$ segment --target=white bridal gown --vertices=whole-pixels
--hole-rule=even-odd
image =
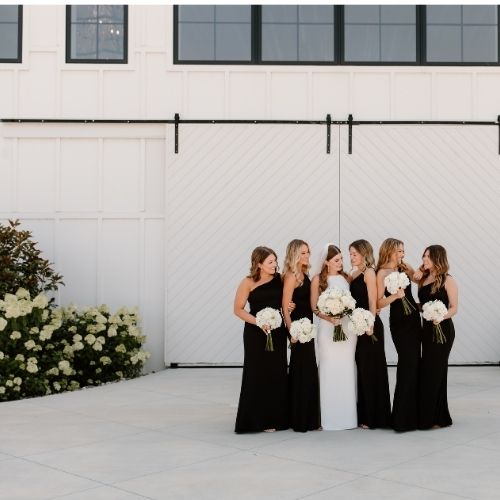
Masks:
[[[323,430],[341,430],[357,428],[357,415],[356,372],[355,355],[357,336],[347,334],[347,318],[343,318],[342,322],[344,331],[349,337],[346,341],[333,342],[333,324],[324,320],[319,320],[318,337],[321,423]],[[340,275],[328,276],[328,287],[349,290],[348,282]]]

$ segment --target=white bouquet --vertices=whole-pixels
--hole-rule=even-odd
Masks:
[[[448,311],[446,307],[442,301],[438,300],[434,300],[425,303],[422,307],[422,314],[424,319],[428,321],[438,321],[439,323],[433,325],[433,330],[434,336],[433,340],[437,343],[443,344],[446,342],[446,338],[442,329],[440,323],[444,318]]]
[[[386,288],[390,294],[394,294],[400,289],[406,289],[407,286],[410,285],[410,281],[406,273],[394,271],[385,277],[384,284]],[[411,312],[416,310],[413,304],[411,304],[405,296],[401,298],[405,316],[411,314]]]
[[[368,310],[361,308],[357,308],[349,315],[348,332],[360,336],[364,334],[374,326],[375,318],[373,314]],[[378,340],[374,334],[371,335],[373,343]]]
[[[290,328],[290,334],[293,339],[301,343],[306,343],[310,341],[316,337],[316,326],[307,318],[302,318],[292,322]]]
[[[344,290],[336,287],[334,288],[328,288],[322,292],[318,299],[317,307],[320,312],[328,316],[340,319],[341,318],[349,314],[354,310],[356,302],[348,290]],[[344,332],[341,325],[334,326],[333,342],[347,340],[347,337]]]
[[[259,311],[256,315],[256,325],[265,331],[267,337],[265,351],[274,351],[273,343],[271,334],[271,330],[278,328],[282,325],[282,318],[279,310],[268,307]]]

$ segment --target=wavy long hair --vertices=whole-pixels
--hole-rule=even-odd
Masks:
[[[429,257],[433,264],[435,277],[431,290],[431,293],[436,293],[444,284],[449,270],[449,266],[446,249],[440,245],[431,245],[424,250],[423,255],[425,255],[426,251],[429,251]],[[424,270],[421,280],[419,282],[419,286],[421,286],[430,273],[430,270]]]
[[[376,267],[376,271],[387,265],[390,261],[393,253],[398,250],[399,245],[404,245],[404,242],[398,239],[392,238],[386,238],[382,243],[379,250],[379,256],[378,261]],[[398,271],[403,272],[407,272],[408,266],[402,261],[398,266]]]
[[[354,248],[357,252],[361,254],[364,259],[365,268],[361,271],[363,272],[366,268],[375,268],[375,260],[374,258],[373,247],[367,240],[361,239],[353,242],[348,246]]]
[[[307,275],[309,271],[310,265],[306,265],[300,264],[301,254],[301,248],[303,245],[307,246],[308,251],[310,252],[310,248],[307,242],[303,240],[297,239],[293,239],[287,246],[284,264],[283,267],[282,276],[284,277],[289,270],[295,277],[298,282],[302,281],[300,278],[301,273]]]
[[[321,270],[319,274],[319,293],[323,292],[328,286],[327,277],[328,279],[328,268],[326,263],[330,260],[337,255],[341,253],[341,250],[335,245],[332,244],[328,246],[325,258],[321,266]],[[347,279],[347,275],[342,268],[339,272],[343,277]]]
[[[273,255],[277,260],[277,255],[271,248],[263,246],[258,246],[252,251],[251,258],[251,264],[250,271],[248,277],[252,279],[255,282],[259,281],[261,276],[261,271],[258,265],[263,263],[269,255]]]

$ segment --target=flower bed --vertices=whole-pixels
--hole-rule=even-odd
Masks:
[[[141,349],[145,338],[141,333],[137,310],[122,308],[112,314],[106,305],[95,308],[78,309],[73,306],[62,308],[51,307],[45,294],[41,293],[32,299],[29,292],[20,287],[15,294],[6,294],[0,302],[0,401],[4,401],[44,395],[138,376],[141,372],[145,361],[150,354]]]

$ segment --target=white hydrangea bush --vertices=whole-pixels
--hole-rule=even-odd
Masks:
[[[4,401],[44,395],[139,376],[142,371],[144,363],[150,354],[141,349],[145,339],[139,326],[140,319],[137,310],[122,308],[113,315],[105,305],[95,308],[78,309],[74,306],[59,308],[52,307],[46,295],[41,293],[32,299],[27,289],[19,288],[15,294],[6,294],[0,302],[0,401]]]

